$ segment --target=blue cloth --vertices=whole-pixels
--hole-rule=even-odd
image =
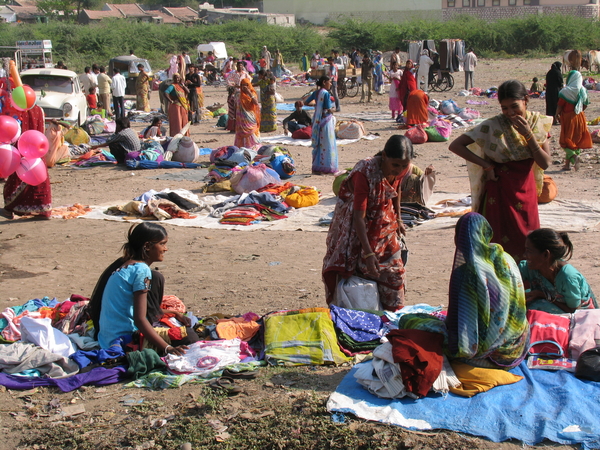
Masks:
[[[283,203],[275,199],[275,198],[271,193],[267,192],[262,192],[260,193],[251,193],[241,200],[238,201],[238,205],[256,204],[260,204],[266,206],[270,208],[278,213],[283,214],[289,210]]]
[[[431,394],[419,400],[405,399],[393,400],[378,398],[357,383],[354,377],[357,365],[347,374],[329,400],[328,411],[351,413],[365,419],[389,423],[415,430],[445,429],[484,437],[495,442],[517,439],[529,445],[534,445],[546,439],[563,444],[583,444],[584,448],[600,448],[600,388],[600,383],[579,380],[571,373],[560,371],[529,370],[524,362],[509,372],[525,378],[511,385],[499,386],[470,398],[449,394],[446,398]],[[384,408],[392,408],[396,412],[384,411]]]
[[[139,161],[135,160],[126,160],[125,164],[126,164],[128,168],[135,169],[154,169],[187,168],[194,169],[200,167],[200,164],[190,163],[184,163],[172,161],[165,161],[165,160],[158,162],[157,161],[143,160]]]
[[[15,315],[19,315],[26,310],[32,312],[37,311],[41,308],[46,306],[54,308],[58,302],[54,297],[51,301],[49,297],[45,297],[41,299],[32,299],[21,305],[10,307],[15,313]],[[8,325],[8,321],[4,318],[0,318],[0,333]]]
[[[358,342],[366,342],[378,339],[382,336],[384,327],[381,317],[371,313],[343,308],[334,305],[330,305],[331,317],[335,327],[353,339]]]
[[[80,350],[71,355],[70,358],[74,360],[78,364],[81,369],[93,363],[102,363],[110,359],[114,359],[125,355],[125,353],[120,345],[115,345],[107,349],[105,349],[86,351]]]
[[[276,106],[277,110],[284,111],[291,111],[291,112],[295,111],[295,107],[294,103],[277,103]],[[314,107],[308,106],[303,106],[302,110],[314,110]]]
[[[98,338],[101,348],[106,349],[112,346],[114,341],[121,336],[131,334],[137,330],[133,318],[133,306],[134,292],[148,290],[152,276],[150,269],[145,263],[136,263],[122,268],[114,272],[108,280],[102,298],[102,307],[99,320],[100,330]]]

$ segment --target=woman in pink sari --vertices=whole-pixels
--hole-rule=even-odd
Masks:
[[[250,80],[246,78],[241,80],[239,99],[236,109],[235,126],[236,133],[234,145],[240,147],[251,148],[260,142],[260,109],[256,93]]]
[[[390,80],[389,97],[389,108],[391,111],[392,119],[395,119],[397,115],[399,116],[403,111],[403,107],[400,101],[398,91],[403,72],[398,66],[398,64],[396,61],[392,60],[391,66],[390,70],[386,73],[386,77]]]

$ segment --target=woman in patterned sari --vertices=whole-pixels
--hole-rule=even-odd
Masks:
[[[329,91],[331,87],[331,82],[330,78],[326,76],[322,76],[317,82],[318,90],[314,91],[306,98],[301,99],[306,105],[315,100],[315,110],[312,125],[312,174],[335,174],[338,170],[338,162],[337,147],[335,133],[335,128],[336,120],[331,110],[332,106],[331,97]]]
[[[277,118],[275,94],[276,92],[276,81],[272,74],[268,71],[261,69],[258,74],[259,78],[258,85],[260,87],[261,97],[261,115],[260,132],[273,132],[277,130]]]
[[[182,77],[177,73],[173,75],[173,84],[165,90],[165,97],[169,103],[168,110],[169,132],[170,136],[172,137],[179,133],[184,128],[188,122],[188,113],[190,109],[188,99],[189,90],[182,82]],[[189,137],[189,129],[185,135]]]
[[[138,64],[139,73],[136,79],[135,87],[136,93],[136,109],[140,111],[150,112],[149,101],[149,77],[144,68],[143,64]]]
[[[548,134],[552,125],[552,118],[527,110],[528,97],[526,87],[518,80],[510,80],[503,83],[497,91],[502,113],[481,123],[452,142],[449,149],[466,160],[471,186],[472,210],[479,212],[487,219],[493,229],[493,241],[502,245],[518,262],[524,258],[526,236],[531,231],[539,228],[539,219],[537,197],[542,188],[543,172],[551,162],[548,140]]]
[[[448,312],[446,320],[449,356],[478,367],[509,369],[518,365],[526,355],[529,345],[529,327],[526,315],[526,306],[524,288],[519,269],[513,258],[497,244],[491,244],[492,228],[482,215],[472,212],[460,218],[456,226],[455,239],[456,249],[453,270],[450,281]]]
[[[241,80],[239,98],[236,109],[235,125],[236,129],[234,145],[240,147],[251,148],[260,142],[260,110],[256,93],[249,79],[246,78]]]
[[[405,136],[394,135],[387,142],[383,151],[372,157],[359,161],[341,185],[332,223],[326,240],[327,250],[324,260],[322,273],[326,291],[326,299],[329,304],[333,301],[336,287],[339,281],[354,275],[372,280],[377,282],[380,301],[384,309],[394,311],[401,309],[404,305],[405,281],[405,270],[401,255],[402,246],[400,236],[405,234],[405,228],[400,216],[400,182],[409,169],[414,153],[411,142]]]

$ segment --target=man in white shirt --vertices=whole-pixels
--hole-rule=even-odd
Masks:
[[[85,67],[84,72],[83,74],[79,75],[79,79],[82,86],[82,89],[86,96],[88,94],[91,87],[97,87],[97,83],[94,78],[91,74],[91,68],[89,67]]]
[[[119,69],[114,68],[114,74],[111,85],[113,96],[113,101],[114,111],[116,118],[125,117],[124,102],[124,98],[126,86],[126,80],[121,74]]]
[[[473,48],[471,47],[468,52],[461,60],[463,63],[465,74],[465,90],[468,90],[473,87],[473,83],[474,69],[477,64],[477,58],[473,51]]]
[[[186,66],[191,64],[191,59],[189,55],[185,52],[182,52],[182,55],[186,64]]]

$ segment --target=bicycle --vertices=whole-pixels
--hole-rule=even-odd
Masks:
[[[346,97],[353,98],[357,96],[359,92],[360,83],[358,81],[356,76],[351,77],[346,77],[342,84],[344,87]],[[338,88],[339,90],[339,85]],[[341,98],[341,93],[340,96]]]
[[[452,75],[448,72],[442,71],[441,74],[441,80],[439,77],[439,72],[435,71],[429,83],[429,87],[430,87],[432,91],[439,92],[443,92],[448,91],[452,89],[454,85],[454,79]]]

